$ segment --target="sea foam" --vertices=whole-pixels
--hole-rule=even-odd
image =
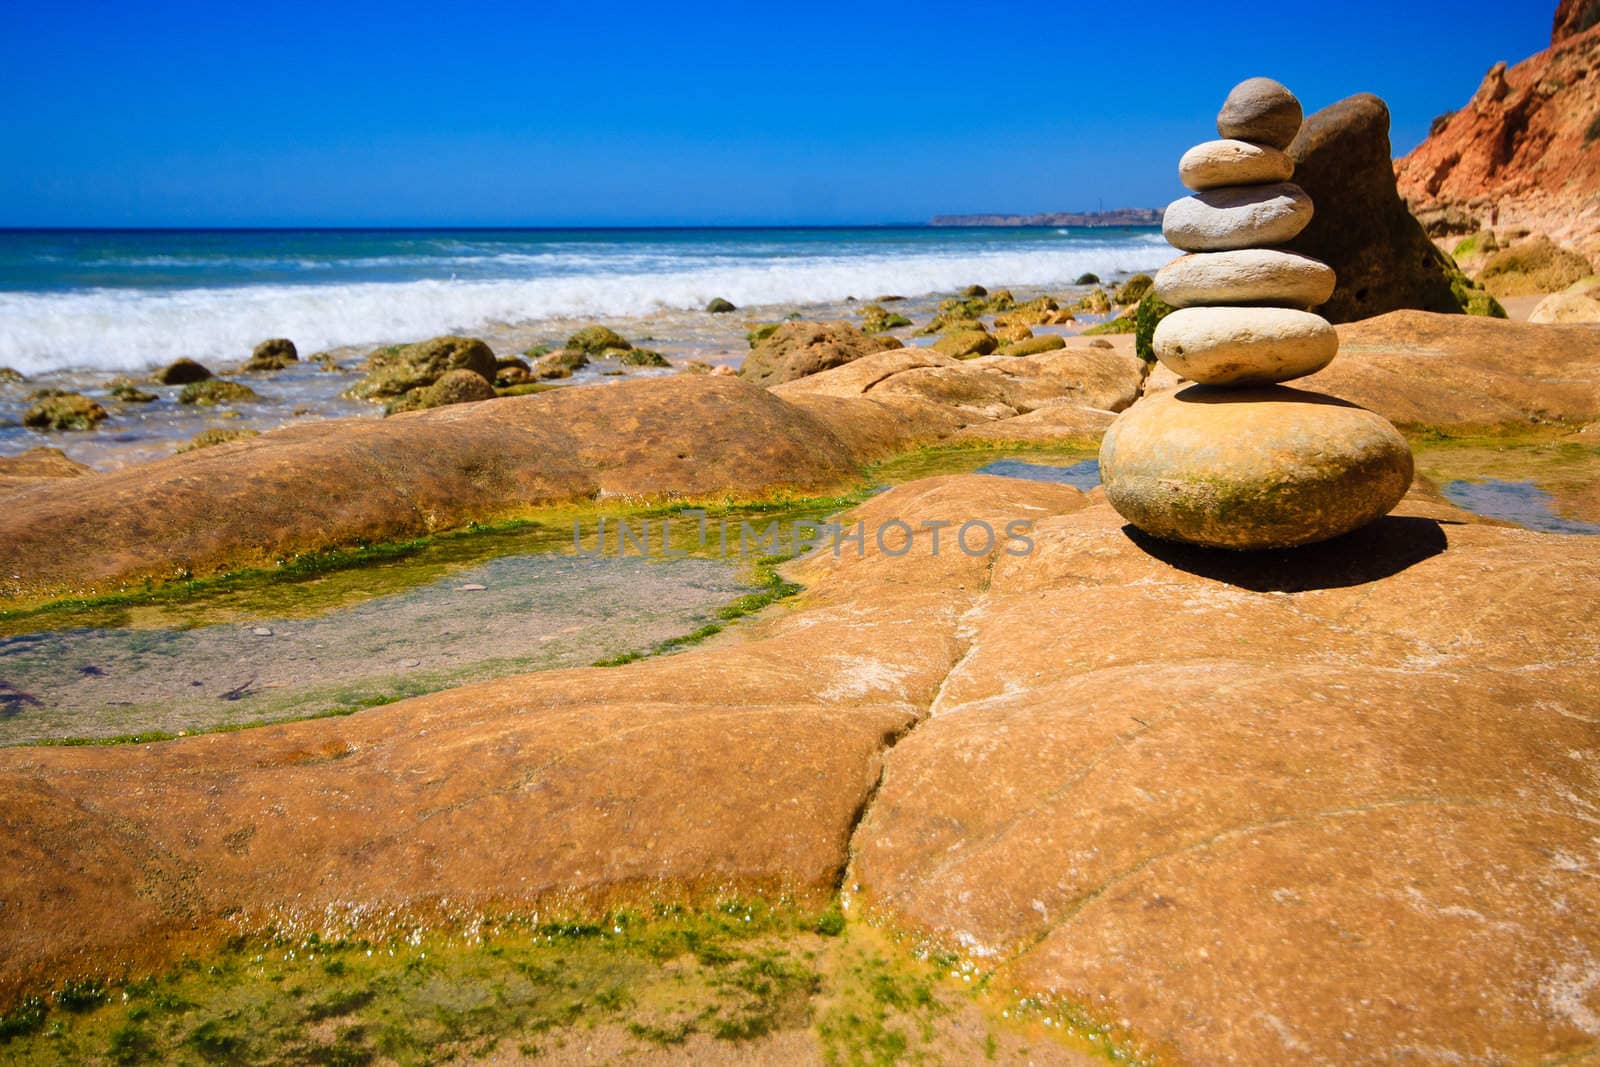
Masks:
[[[306,353],[339,346],[387,343],[552,318],[637,316],[659,310],[699,308],[718,295],[743,306],[819,303],[891,292],[911,296],[954,290],[972,282],[1044,289],[1067,285],[1084,272],[1103,274],[1153,269],[1172,254],[1158,235],[1132,235],[1125,241],[1045,248],[961,249],[892,254],[810,255],[735,259],[564,255],[557,266],[539,255],[463,257],[462,266],[498,259],[500,269],[533,276],[241,285],[171,289],[103,288],[50,292],[0,291],[0,363],[29,375],[66,370],[136,371],[161,365],[181,356],[214,361],[242,360],[260,339],[285,335]],[[433,261],[442,274],[455,266]]]

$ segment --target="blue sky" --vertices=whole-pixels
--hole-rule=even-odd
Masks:
[[[1258,73],[1284,80],[1311,111],[1358,90],[1376,92],[1391,104],[1395,153],[1414,147],[1436,114],[1464,105],[1493,61],[1517,61],[1547,46],[1553,3],[1522,0],[1304,4],[926,4],[456,3],[83,3],[72,0],[5,0],[0,14],[0,225],[585,225],[919,221],[939,212],[1073,210],[1162,204],[1177,194],[1175,160],[1187,145],[1213,135],[1214,113],[1231,84]]]

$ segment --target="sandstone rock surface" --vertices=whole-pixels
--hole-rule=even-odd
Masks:
[[[1278,245],[1288,242],[1306,228],[1313,218],[1313,202],[1300,187],[1289,181],[1271,184],[1212,189],[1176,200],[1167,208],[1163,220],[1163,233],[1169,243],[1184,251],[1197,252],[1221,251]]]
[[[1204,142],[1188,149],[1179,161],[1179,177],[1186,187],[1198,191],[1230,186],[1251,185],[1288,181],[1294,173],[1294,162],[1284,151],[1266,145],[1237,140],[1224,139]]]
[[[836,492],[857,478],[858,460],[826,426],[763,390],[737,380],[696,376],[578,388],[374,420],[342,420],[288,427],[223,449],[196,451],[86,479],[35,486],[0,509],[0,598],[23,599],[117,589],[131,582],[266,565],[307,551],[405,538],[553,504],[608,496],[690,498],[733,492],[756,498],[771,491]]]
[[[753,348],[740,369],[740,376],[758,385],[772,386],[836,367],[872,353],[900,347],[901,343],[895,338],[865,334],[850,323],[836,321],[823,323],[805,322],[785,323]]]
[[[73,974],[157,964],[268,919],[345,930],[373,913],[429,925],[503,907],[576,909],[768,891],[823,901],[842,883],[852,916],[870,916],[972,961],[993,989],[1070,1005],[1154,1059],[1274,1064],[1379,1063],[1411,1058],[1545,1063],[1581,1055],[1600,1041],[1592,916],[1600,912],[1592,794],[1600,742],[1594,726],[1600,560],[1582,539],[1532,534],[1418,502],[1337,544],[1243,558],[1130,539],[1116,513],[1064,487],[968,475],[913,483],[880,495],[850,516],[867,522],[1035,518],[1026,555],[915,552],[822,553],[789,569],[808,589],[796,604],[713,647],[621,668],[551,672],[458,689],[351,716],[145,746],[0,750],[0,918],[0,1000]]]
[[[1154,329],[1153,348],[1161,362],[1190,381],[1214,385],[1265,385],[1309,375],[1327,365],[1338,352],[1338,333],[1322,316],[1290,308],[1183,308],[1165,317]]]
[[[1335,274],[1326,264],[1305,255],[1271,249],[1244,249],[1235,251],[1196,253],[1183,256],[1164,265],[1156,274],[1156,292],[1160,299],[1175,307],[1252,304],[1306,308],[1322,304],[1334,293]]]
[[[1379,413],[1399,425],[1465,431],[1559,423],[1579,425],[1600,419],[1600,333],[1585,325],[1537,326],[1481,317],[1402,311],[1338,327],[1341,355],[1325,369],[1297,382],[1298,386],[1339,396]]]

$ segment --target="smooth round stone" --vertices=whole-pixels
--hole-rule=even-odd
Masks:
[[[1256,77],[1240,83],[1230,91],[1217,118],[1218,132],[1222,137],[1264,144],[1281,149],[1289,145],[1301,126],[1303,114],[1300,102],[1284,85],[1270,78]]]
[[[1412,484],[1413,460],[1406,441],[1390,423],[1373,412],[1324,395],[1279,386],[1240,390],[1193,386],[1180,391],[1146,398],[1121,414],[1103,438],[1098,464],[1108,500],[1123,517],[1146,533],[1169,540],[1239,550],[1282,548],[1322,541],[1355,530],[1389,513]]]
[[[1337,355],[1339,340],[1336,330],[1321,316],[1301,310],[1278,308],[1197,307],[1178,310],[1167,315],[1156,327],[1152,344],[1158,360],[1178,375],[1198,383],[1214,385],[1266,385],[1309,375],[1327,365]]]
[[[1179,161],[1179,178],[1187,188],[1200,191],[1227,186],[1262,184],[1285,181],[1293,176],[1294,162],[1286,153],[1273,147],[1237,140],[1224,139],[1204,142],[1188,150]]]
[[[1246,249],[1229,251],[1196,253],[1177,258],[1161,268],[1154,277],[1157,297],[1173,307],[1220,306],[1249,304],[1309,308],[1325,302],[1332,295],[1336,280],[1334,271],[1321,261],[1295,253],[1269,249]]]
[[[1169,243],[1185,251],[1196,252],[1233,250],[1278,245],[1293,239],[1311,222],[1314,207],[1309,196],[1297,185],[1285,181],[1267,185],[1225,187],[1201,192],[1176,200],[1167,207],[1163,220],[1163,233]]]

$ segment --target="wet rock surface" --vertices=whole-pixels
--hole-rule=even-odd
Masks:
[[[422,915],[448,896],[452,909],[690,899],[713,888],[823,898],[842,884],[851,916],[869,916],[948,948],[1020,995],[1062,999],[1147,1050],[1174,1059],[1272,1063],[1389,1061],[1415,1049],[1509,1060],[1554,1059],[1594,1047],[1591,918],[1600,907],[1589,793],[1600,748],[1592,722],[1600,564],[1585,542],[1491,525],[1422,498],[1338,543],[1287,552],[1222,556],[1133,536],[1112,509],[1067,488],[978,475],[929,479],[890,490],[852,513],[865,523],[1034,519],[1028,554],[915,551],[823,553],[788,570],[808,588],[798,603],[725,644],[622,668],[551,672],[474,685],[342,718],[138,747],[0,751],[0,843],[19,861],[0,868],[0,989],[9,992],[86,967],[144,963],[268,917],[319,916],[353,907]]]

